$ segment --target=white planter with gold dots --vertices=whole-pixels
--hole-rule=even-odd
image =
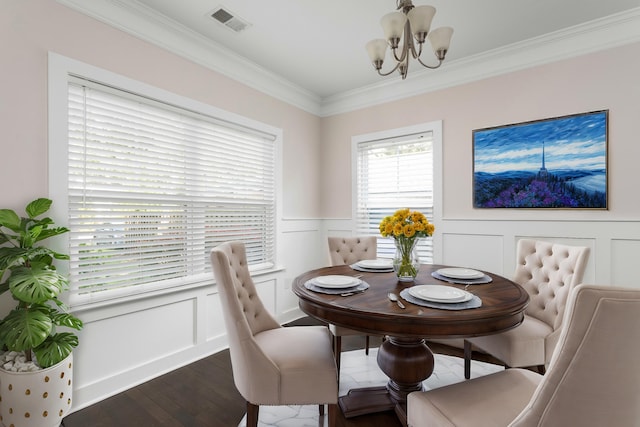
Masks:
[[[67,358],[58,364],[43,370],[32,372],[11,372],[0,369],[0,418],[4,427],[57,427],[71,408],[72,386],[72,367],[73,357],[71,353]]]

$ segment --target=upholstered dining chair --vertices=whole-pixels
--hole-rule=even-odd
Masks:
[[[563,314],[568,294],[576,285],[582,282],[590,251],[587,247],[572,246],[532,239],[520,239],[517,244],[516,255],[516,266],[513,280],[524,288],[530,296],[530,303],[526,309],[523,323],[514,329],[502,333],[466,339],[450,340],[434,340],[434,342],[464,349],[464,374],[466,379],[470,379],[471,359],[482,358],[478,353],[489,355],[492,360],[499,361],[507,367],[536,368],[540,374],[544,372],[549,362],[561,331]]]
[[[566,308],[562,330],[545,376],[518,367],[425,392],[413,392],[408,397],[408,426],[413,427],[504,427],[563,427],[567,426],[596,427],[614,425],[618,427],[638,427],[640,420],[640,357],[640,290],[636,289],[581,284],[572,289]]]
[[[331,265],[350,265],[363,260],[377,259],[377,236],[362,236],[360,237],[328,237],[328,242]]]
[[[465,371],[469,371],[473,348],[477,348],[504,362],[506,367],[537,367],[538,371],[543,375],[550,360],[562,329],[563,314],[569,293],[574,287],[582,282],[590,251],[588,247],[571,246],[531,239],[520,239],[517,244],[515,273],[512,279],[527,291],[530,297],[530,303],[526,309],[523,323],[514,329],[498,334],[466,339]]]
[[[377,236],[363,236],[361,237],[328,237],[328,244],[331,263],[332,266],[341,265],[350,265],[362,260],[373,259],[377,258]],[[334,337],[334,351],[338,372],[340,371],[340,366],[342,342],[342,336],[364,335],[361,331],[357,331],[336,325],[330,324],[329,328]],[[365,334],[365,354],[369,355],[370,340],[370,336]]]
[[[260,405],[297,405],[320,404],[320,414],[324,414],[324,404],[328,404],[329,426],[335,426],[337,414],[338,384],[337,370],[332,349],[331,335],[325,326],[310,326],[282,327],[265,308],[258,295],[248,268],[245,246],[242,242],[226,242],[211,250],[211,261],[218,288],[228,336],[234,382],[239,392],[247,402],[247,427],[257,427]]]

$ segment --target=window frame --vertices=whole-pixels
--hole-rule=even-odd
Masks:
[[[254,129],[275,136],[275,168],[274,172],[275,184],[275,208],[274,265],[268,268],[260,267],[249,267],[256,274],[268,274],[281,269],[278,260],[279,234],[281,218],[282,189],[282,143],[283,133],[281,129],[154,86],[51,52],[49,52],[48,93],[49,132],[48,159],[49,197],[54,201],[50,214],[60,225],[67,226],[69,206],[67,202],[68,180],[67,166],[68,150],[68,115],[67,110],[68,84],[74,77],[78,77],[147,97],[174,106],[205,115],[243,127]],[[101,295],[75,300],[69,298],[70,293],[66,293],[63,299],[75,310],[137,299],[214,284],[213,274],[202,274],[198,277],[188,277],[158,286],[140,285],[133,290],[115,289],[96,293]],[[55,249],[68,253],[68,237],[61,235],[52,244]],[[58,267],[62,273],[68,273],[68,266],[64,262]]]
[[[358,183],[358,144],[372,141],[388,139],[398,139],[413,135],[431,132],[433,139],[432,143],[433,155],[433,217],[428,219],[436,228],[433,238],[433,264],[441,263],[441,251],[437,249],[440,245],[440,238],[443,224],[442,219],[442,121],[438,120],[405,127],[397,128],[353,136],[351,140],[351,150],[352,190],[351,229],[357,234]],[[398,209],[407,207],[411,209],[411,206],[398,206]],[[384,238],[377,234],[378,239]]]

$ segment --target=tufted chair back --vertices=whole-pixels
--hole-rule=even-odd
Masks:
[[[530,302],[525,311],[523,323],[516,328],[498,334],[469,338],[464,341],[465,359],[465,378],[469,379],[471,358],[473,347],[495,357],[510,367],[536,367],[540,373],[544,373],[559,339],[562,329],[562,322],[568,296],[574,287],[581,283],[589,256],[589,248],[571,246],[529,239],[520,239],[517,245],[515,274],[513,280],[522,286],[530,295]]]
[[[517,245],[517,257],[514,281],[523,286],[530,296],[530,303],[526,310],[526,314],[544,322],[550,326],[556,331],[560,328],[567,299],[571,290],[582,281],[589,255],[589,248],[571,246],[530,239],[520,239]]]
[[[329,237],[328,242],[331,261],[331,265],[349,265],[365,259],[377,259],[377,236],[365,236],[363,237]]]
[[[241,395],[250,401],[260,401],[263,394],[268,393],[269,389],[259,390],[259,379],[274,368],[269,366],[260,348],[254,340],[254,336],[261,332],[282,327],[278,323],[264,307],[257,293],[247,265],[245,246],[242,242],[229,242],[220,245],[211,251],[211,258],[215,278],[218,286],[221,304],[228,335],[234,381]]]

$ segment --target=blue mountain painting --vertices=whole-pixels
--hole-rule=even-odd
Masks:
[[[606,167],[607,121],[608,111],[594,112],[519,124],[473,131],[474,155],[474,208],[584,208],[607,209],[607,171]]]

